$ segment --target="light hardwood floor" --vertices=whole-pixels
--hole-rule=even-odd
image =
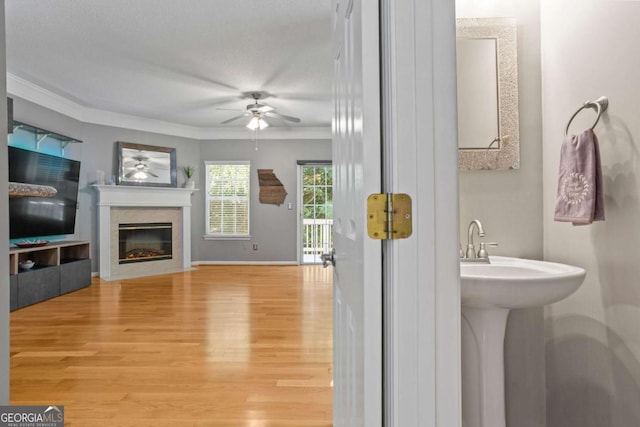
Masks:
[[[316,266],[202,266],[192,272],[110,282],[95,279],[91,287],[16,311],[11,314],[11,405],[65,405],[65,425],[76,427],[127,426],[146,427],[206,426],[227,427],[275,427],[332,426],[332,301],[331,270]]]

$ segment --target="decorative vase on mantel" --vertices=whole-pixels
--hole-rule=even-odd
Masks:
[[[183,167],[183,171],[185,175],[186,179],[184,186],[185,189],[195,189],[195,183],[193,179],[193,176],[195,172],[195,168],[191,166],[188,165]]]

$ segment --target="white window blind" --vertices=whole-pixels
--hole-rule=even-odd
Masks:
[[[230,162],[205,162],[206,170],[206,225],[207,235],[222,237],[244,237],[249,236],[249,212],[250,162]]]

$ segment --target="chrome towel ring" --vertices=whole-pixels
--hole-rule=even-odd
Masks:
[[[583,104],[571,117],[568,122],[565,131],[565,137],[568,133],[569,129],[571,123],[576,116],[583,110],[587,108],[593,109],[597,112],[597,116],[595,121],[591,127],[591,129],[595,128],[603,112],[607,111],[608,105],[608,99],[606,96],[602,96],[597,99],[593,101],[588,101]]]

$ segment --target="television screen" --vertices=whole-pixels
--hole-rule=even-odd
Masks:
[[[10,239],[70,234],[74,234],[79,181],[80,163],[81,162],[9,146],[8,150],[9,158],[9,205]]]

